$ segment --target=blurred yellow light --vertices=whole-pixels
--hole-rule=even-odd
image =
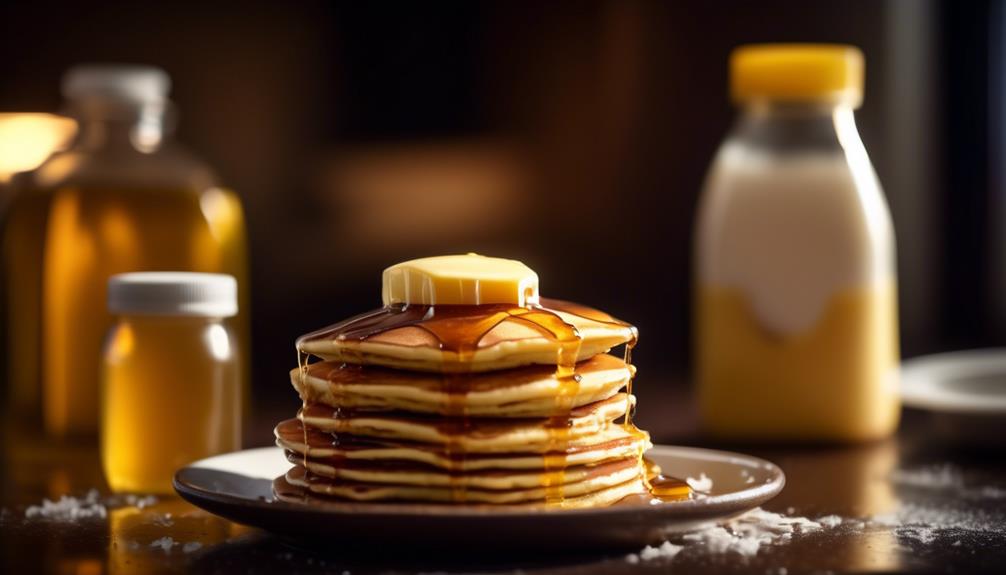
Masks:
[[[76,132],[76,123],[70,118],[51,114],[39,113],[0,113],[0,182],[7,182],[15,173],[34,169],[54,152],[66,147]]]

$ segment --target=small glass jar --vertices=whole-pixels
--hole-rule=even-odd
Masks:
[[[113,492],[172,493],[172,476],[178,468],[199,458],[240,449],[241,433],[242,392],[239,357],[234,337],[224,320],[237,314],[237,287],[235,279],[229,275],[175,272],[150,272],[115,275],[108,282],[108,306],[116,321],[105,343],[102,373],[101,452],[104,474]]]

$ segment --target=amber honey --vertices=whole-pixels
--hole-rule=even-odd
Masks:
[[[106,280],[115,273],[150,270],[221,272],[235,276],[241,286],[246,286],[246,261],[243,214],[235,193],[214,187],[202,192],[191,190],[112,189],[68,187],[52,191],[28,190],[12,214],[5,244],[5,256],[9,281],[9,327],[10,374],[15,393],[15,404],[29,408],[40,403],[45,430],[52,437],[94,435],[98,430],[99,366],[103,339],[112,322],[105,308]],[[239,315],[232,324],[246,346],[248,329],[246,315]],[[242,309],[246,309],[247,294],[241,291]]]
[[[197,459],[240,448],[242,392],[239,378],[240,362],[228,330],[218,318],[132,316],[123,318],[110,333],[104,357],[101,444],[104,470],[110,486],[114,491],[172,493],[171,480],[175,470]]]
[[[245,231],[241,204],[234,193],[215,187],[212,171],[170,139],[175,119],[169,97],[170,79],[164,71],[145,66],[89,65],[71,68],[61,82],[67,112],[77,121],[78,134],[70,148],[52,155],[33,171],[18,175],[4,238],[4,278],[8,294],[7,353],[14,411],[39,421],[49,437],[93,439],[98,429],[98,381],[102,342],[112,322],[105,305],[106,283],[112,274],[142,271],[189,271],[220,272],[236,277],[241,286],[241,310],[247,315]],[[237,317],[232,325],[247,347],[247,317]]]

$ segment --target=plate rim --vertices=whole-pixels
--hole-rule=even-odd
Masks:
[[[956,391],[940,384],[948,373],[964,374],[998,373],[1006,375],[1006,348],[980,348],[939,353],[914,357],[901,362],[900,393],[903,404],[907,407],[941,413],[951,413],[975,415],[995,415],[1006,414],[1006,393],[992,397],[985,395]]]
[[[365,514],[375,517],[430,516],[464,519],[488,517],[510,518],[539,517],[562,517],[635,514],[663,514],[674,508],[676,513],[700,512],[719,508],[742,499],[757,501],[753,508],[778,495],[786,485],[785,474],[778,465],[762,458],[735,452],[688,446],[666,445],[655,445],[647,451],[689,453],[696,459],[726,460],[733,464],[751,468],[762,468],[772,475],[771,480],[742,490],[724,494],[657,505],[608,506],[571,509],[553,508],[495,508],[489,505],[475,506],[460,506],[447,512],[436,513],[441,507],[433,504],[346,502],[345,509],[306,506],[283,501],[248,498],[194,487],[180,481],[180,475],[188,469],[209,467],[205,464],[216,458],[239,453],[275,451],[282,457],[282,448],[275,446],[252,448],[221,454],[193,462],[176,471],[172,481],[173,487],[178,494],[189,502],[201,507],[195,499],[206,499],[221,504],[255,508],[272,512],[285,511],[323,516],[339,516]]]

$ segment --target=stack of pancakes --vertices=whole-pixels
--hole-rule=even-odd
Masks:
[[[531,308],[497,305],[449,306],[389,306],[300,338],[297,346],[303,357],[316,356],[323,361],[306,363],[291,372],[291,379],[304,404],[297,418],[280,422],[274,433],[294,467],[277,481],[276,495],[288,499],[299,493],[359,501],[392,501],[578,507],[606,505],[647,489],[642,453],[650,447],[648,435],[631,425],[633,367],[626,360],[637,335],[635,328],[599,311],[566,302],[545,299]],[[625,359],[606,353],[625,343]]]

